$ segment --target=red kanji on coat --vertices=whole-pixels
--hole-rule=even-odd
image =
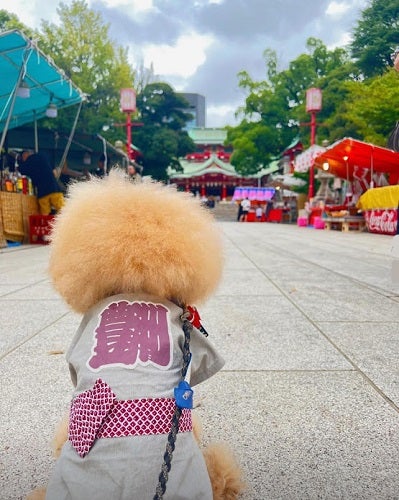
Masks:
[[[96,371],[107,365],[123,365],[133,369],[137,364],[145,365],[150,363],[162,369],[168,368],[171,362],[172,348],[172,341],[168,318],[169,310],[161,304],[122,301],[112,303],[101,313],[99,324],[95,331],[94,339],[93,354],[88,361],[88,367]]]

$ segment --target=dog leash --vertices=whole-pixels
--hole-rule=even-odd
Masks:
[[[179,428],[179,422],[183,408],[192,409],[193,405],[193,392],[190,386],[185,380],[189,364],[191,359],[190,344],[190,338],[193,325],[190,321],[192,313],[186,306],[180,318],[184,321],[182,326],[184,333],[183,356],[183,366],[181,372],[182,379],[174,391],[176,406],[174,414],[172,418],[172,424],[168,436],[166,448],[164,455],[155,495],[152,500],[161,500],[166,490],[166,486],[171,468],[171,463],[175,446],[176,438]]]

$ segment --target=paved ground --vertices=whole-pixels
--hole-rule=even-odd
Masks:
[[[322,231],[283,224],[219,222],[225,238],[226,266],[224,279],[217,293],[201,311],[210,338],[225,355],[226,368],[196,391],[206,441],[222,438],[232,443],[250,485],[244,500],[283,499],[399,499],[399,285],[391,283],[392,237],[352,232]],[[71,387],[63,354],[79,322],[79,317],[71,313],[52,290],[46,274],[48,247],[26,246],[0,251],[0,375],[2,396],[0,406],[0,500],[19,499],[34,486],[46,482],[53,463],[49,443],[55,426],[67,408]]]

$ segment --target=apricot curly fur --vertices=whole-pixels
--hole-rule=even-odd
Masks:
[[[225,443],[212,443],[203,449],[203,453],[211,483],[213,494],[213,500],[234,500],[238,498],[241,493],[243,493],[246,488],[241,469],[237,461],[231,448]]]
[[[213,500],[235,500],[246,490],[246,484],[243,479],[243,474],[232,450],[225,441],[224,442],[212,443],[202,448],[203,454],[207,468],[211,483],[213,495]],[[197,414],[192,411],[193,433],[196,440],[200,446],[202,439],[202,424]]]
[[[220,280],[223,261],[221,239],[212,215],[191,194],[179,192],[174,188],[156,182],[137,184],[129,183],[119,171],[112,171],[106,179],[93,179],[87,182],[77,183],[72,186],[66,204],[56,219],[52,232],[49,271],[55,288],[75,312],[84,313],[103,298],[119,293],[144,292],[172,300],[177,303],[198,304],[204,301],[216,288]]]

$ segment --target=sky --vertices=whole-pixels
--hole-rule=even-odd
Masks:
[[[266,48],[276,51],[280,71],[286,69],[291,61],[306,51],[306,40],[310,37],[318,38],[330,49],[348,44],[362,12],[369,4],[371,0],[85,0],[88,7],[100,13],[104,22],[109,25],[109,37],[119,45],[128,48],[129,60],[133,67],[152,67],[158,80],[169,83],[176,92],[198,93],[205,97],[207,113],[206,127],[221,127],[238,123],[235,113],[245,102],[246,92],[238,86],[238,72],[245,70],[255,82],[265,80],[266,72],[263,54]],[[0,8],[16,14],[21,21],[30,27],[39,29],[42,20],[58,24],[59,20],[56,12],[58,3],[47,0],[0,0]],[[70,0],[63,0],[63,4],[70,5]]]

